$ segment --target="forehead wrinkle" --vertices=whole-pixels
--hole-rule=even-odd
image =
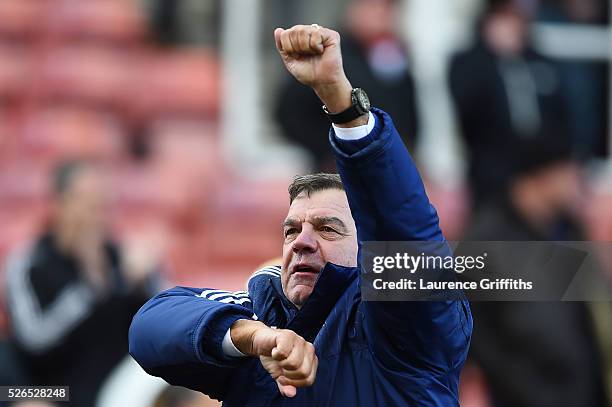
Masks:
[[[304,191],[299,194],[293,201],[292,205],[293,207],[293,203],[300,203],[309,204],[309,208],[313,208],[314,202],[322,201],[325,205],[334,206],[340,208],[348,208],[348,198],[343,190],[335,189],[324,189],[326,190],[316,191],[309,194]],[[333,197],[334,194],[337,197]],[[338,197],[342,197],[339,200]],[[307,201],[306,203],[303,201]]]
[[[317,206],[308,208],[301,212],[297,215],[291,214],[285,220],[284,224],[291,224],[307,222],[312,224],[317,223],[323,223],[326,221],[333,221],[335,219],[345,225],[346,225],[346,221],[342,219],[346,217],[346,213],[342,209],[326,207]]]
[[[317,192],[309,195],[302,194],[298,195],[289,208],[289,212],[283,226],[287,226],[289,221],[298,221],[291,224],[293,225],[305,222],[312,223],[313,218],[335,217],[342,221],[347,229],[351,226],[353,221],[346,196],[342,191],[338,190],[338,194],[331,194],[323,195],[324,191]]]

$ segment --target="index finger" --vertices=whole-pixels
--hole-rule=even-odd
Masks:
[[[310,34],[309,43],[310,48],[316,53],[320,54],[323,53],[324,49],[324,39],[321,28],[320,26],[318,29],[314,29]]]
[[[284,29],[282,28],[276,28],[274,31],[274,35],[276,47],[279,52],[283,52],[283,50],[281,40],[281,36],[284,31]]]
[[[276,346],[272,350],[271,354],[272,358],[278,361],[281,361],[289,357],[292,352],[294,345],[294,341],[290,339],[285,336],[279,336],[276,340]]]

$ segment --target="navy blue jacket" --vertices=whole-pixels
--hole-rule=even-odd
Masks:
[[[254,274],[248,282],[248,293],[178,287],[161,293],[144,305],[134,318],[129,335],[130,353],[148,373],[162,377],[170,383],[197,390],[224,401],[224,406],[458,406],[458,384],[460,372],[466,358],[472,329],[471,315],[467,301],[374,302],[361,300],[358,268],[341,267],[328,263],[322,271],[311,295],[300,311],[284,296],[280,282],[280,267],[266,268]],[[357,229],[359,241],[444,241],[436,212],[428,200],[420,177],[389,116],[375,108],[376,125],[370,135],[358,141],[342,141],[331,132],[330,137]],[[231,358],[222,352],[222,338],[235,320],[255,317],[268,325],[292,330],[314,344],[319,361],[315,385],[299,389],[295,398],[285,398],[279,392],[275,382],[261,365],[258,358]]]

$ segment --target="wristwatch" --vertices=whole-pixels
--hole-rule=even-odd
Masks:
[[[350,122],[369,112],[371,108],[369,99],[365,91],[360,88],[354,88],[351,92],[351,97],[352,105],[345,110],[339,113],[330,113],[324,104],[322,108],[332,123],[337,124],[342,124]]]

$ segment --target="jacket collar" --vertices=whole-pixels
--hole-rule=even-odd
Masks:
[[[359,275],[359,269],[357,268],[339,266],[331,263],[327,263],[320,273],[314,288],[310,296],[300,310],[285,297],[281,284],[280,279],[273,279],[272,283],[275,293],[280,299],[289,321],[286,328],[292,330],[300,335],[309,342],[313,341],[325,321],[339,299],[350,285]]]

